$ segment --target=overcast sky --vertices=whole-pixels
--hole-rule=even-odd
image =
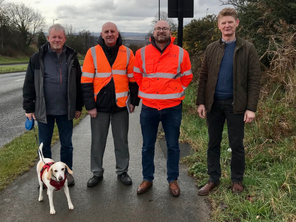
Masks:
[[[72,25],[75,31],[87,30],[91,32],[101,32],[101,28],[104,23],[110,21],[114,22],[118,27],[121,32],[141,32],[146,33],[150,31],[152,21],[158,14],[159,0],[4,0],[4,3],[14,2],[15,3],[22,3],[40,12],[46,18],[46,29],[53,24],[53,20],[57,19],[54,23],[59,23],[63,25]],[[194,0],[194,18],[198,19],[203,17],[207,14],[217,14],[222,8],[230,6],[222,6],[220,0]],[[167,8],[168,0],[160,0],[160,10],[167,12]],[[190,22],[192,18],[184,18],[184,25]],[[176,18],[174,23],[178,24]]]

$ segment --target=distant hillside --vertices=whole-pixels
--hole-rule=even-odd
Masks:
[[[148,33],[142,33],[126,32],[121,32],[121,34],[124,39],[128,39],[141,40],[145,40],[145,37],[146,39]]]
[[[120,32],[121,36],[126,39],[132,39],[145,40],[145,38],[148,34],[148,33],[132,32]],[[95,36],[100,36],[100,33],[96,32],[93,32],[95,33],[91,33]]]
[[[148,42],[149,44],[149,39],[147,37],[148,33],[130,32],[120,32],[121,35],[123,39],[124,45],[129,46],[130,44],[139,45],[147,45]],[[95,33],[97,32],[93,33],[94,36],[100,36],[100,33]]]

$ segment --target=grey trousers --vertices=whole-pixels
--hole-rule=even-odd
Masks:
[[[94,175],[98,176],[102,176],[104,172],[103,163],[103,158],[109,129],[110,121],[111,123],[112,131],[114,143],[114,147],[116,160],[116,173],[119,175],[123,173],[128,171],[129,161],[128,135],[129,123],[129,113],[125,110],[120,112],[112,113],[108,113],[98,112],[97,117],[95,118],[91,118],[91,140],[92,138],[91,147],[91,171]]]

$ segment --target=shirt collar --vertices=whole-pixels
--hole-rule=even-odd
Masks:
[[[231,41],[227,41],[222,38],[222,42],[224,42],[226,44],[230,44],[236,42],[236,37],[235,39]]]

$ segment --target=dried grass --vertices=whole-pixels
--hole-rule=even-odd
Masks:
[[[263,84],[262,93],[263,99],[271,95],[274,96],[278,90],[284,90],[284,98],[283,102],[295,105],[296,91],[296,31],[296,26],[288,25],[283,21],[281,21],[281,27],[277,26],[278,33],[269,36],[269,46],[266,52],[262,55],[260,59],[261,59],[267,56],[270,61],[270,65],[268,70],[264,72],[263,77]],[[294,32],[288,32],[288,30],[294,30]]]

